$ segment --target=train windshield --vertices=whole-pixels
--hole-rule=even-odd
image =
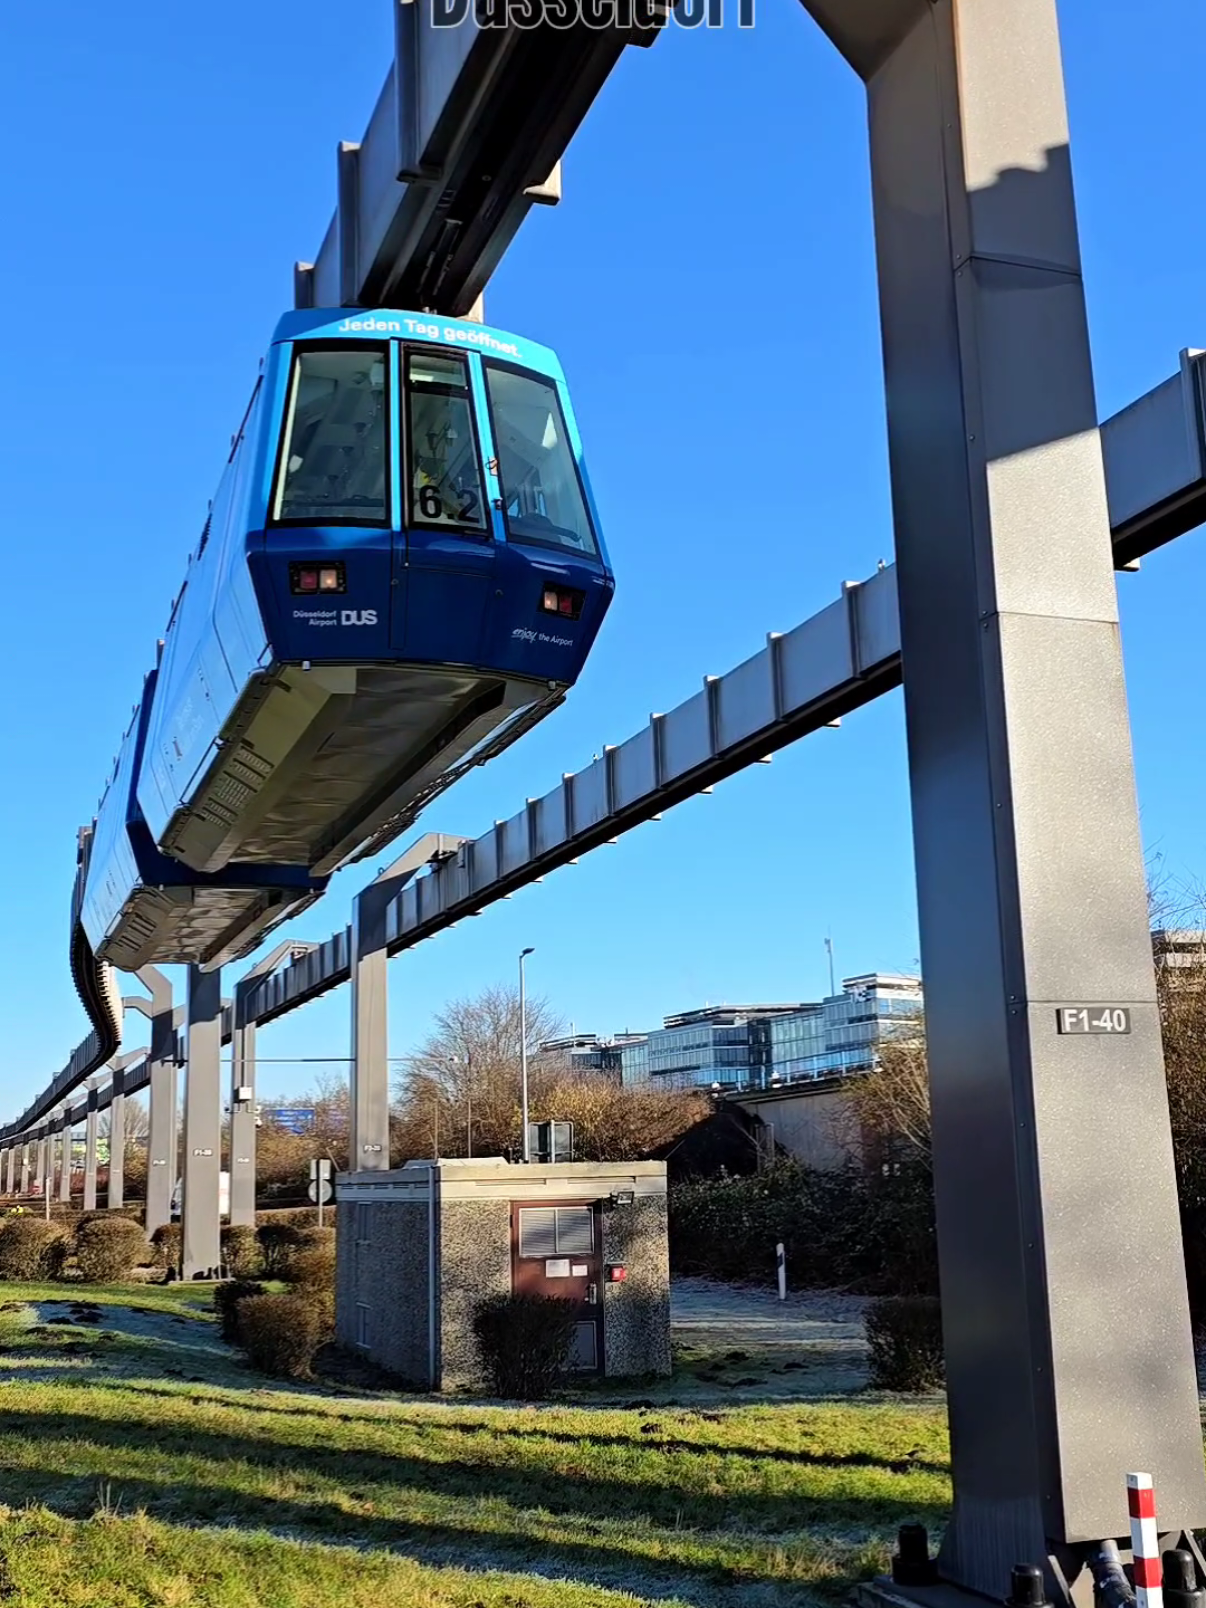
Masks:
[[[410,352],[406,360],[408,447],[411,493],[411,523],[421,525],[448,526],[485,533],[486,512],[477,439],[470,397],[466,359],[439,353]]]
[[[486,379],[508,535],[515,540],[565,548],[594,556],[598,551],[555,383],[538,375],[486,363]]]
[[[388,524],[387,365],[386,350],[362,345],[348,350],[319,349],[299,352],[294,364],[273,518],[278,523]]]

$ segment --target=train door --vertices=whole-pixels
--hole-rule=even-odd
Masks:
[[[512,1279],[514,1292],[547,1295],[573,1300],[579,1307],[569,1365],[574,1371],[602,1373],[604,1364],[600,1203],[596,1201],[556,1205],[512,1204]]]
[[[391,636],[392,646],[410,660],[475,665],[481,663],[483,628],[495,586],[496,554],[467,355],[430,345],[401,350],[403,525],[395,558]]]

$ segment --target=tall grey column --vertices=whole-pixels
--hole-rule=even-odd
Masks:
[[[1059,1596],[1080,1567],[1083,1542],[1128,1535],[1125,1472],[1152,1471],[1163,1529],[1206,1523],[1206,1493],[1099,437],[1086,325],[1054,0],[804,0],[867,84],[922,955],[926,986],[938,1223],[955,1499],[940,1561],[945,1577],[1000,1599],[1013,1563],[1050,1561],[1048,1589]],[[1129,1032],[1065,1032],[1060,1006],[1129,1011]]]
[[[33,1192],[40,1195],[44,1191],[46,1175],[46,1147],[44,1135],[40,1130],[34,1140],[33,1151]]]
[[[85,1122],[85,1156],[83,1198],[83,1210],[87,1212],[97,1210],[98,1124],[98,1087],[96,1079],[89,1079],[87,1085],[87,1106]]]
[[[380,883],[373,883],[354,900],[351,928],[352,1032],[349,1120],[350,1124],[348,1165],[351,1171],[383,1170],[389,1167],[388,1005],[387,998],[388,970],[385,923],[388,900]]]
[[[189,1279],[217,1277],[220,1263],[221,1092],[220,1069],[222,1027],[221,970],[206,971],[191,965],[188,974],[187,1031],[187,1062],[184,1103],[184,1140],[182,1208],[183,1237],[182,1278]]]
[[[60,1150],[61,1162],[59,1175],[58,1196],[60,1203],[69,1205],[71,1197],[72,1167],[73,1161],[73,1135],[68,1113],[68,1108],[65,1104],[59,1120],[60,1132]]]
[[[349,1170],[383,1170],[389,1168],[389,1083],[387,994],[388,948],[387,918],[390,904],[421,867],[452,855],[466,839],[449,835],[429,833],[423,835],[354,900],[351,926],[352,1052],[350,1099]]]
[[[57,1195],[58,1128],[52,1120],[48,1120],[46,1132],[47,1158],[47,1175],[45,1181],[45,1193],[53,1200]]]
[[[255,1024],[250,1022],[240,1025],[245,999],[241,986],[235,989],[234,1022],[232,1033],[232,1050],[230,1122],[230,1224],[254,1227],[256,1219],[256,1167]]]
[[[123,1207],[124,1201],[125,1116],[125,1068],[119,1065],[114,1067],[112,1074],[112,1094],[110,1106],[108,1180],[106,1206],[111,1210]]]
[[[22,1197],[29,1194],[30,1169],[30,1153],[31,1147],[28,1139],[23,1139],[20,1148],[20,1187],[19,1192]]]
[[[171,1220],[171,1202],[177,1179],[178,1157],[178,1108],[175,1022],[170,981],[156,967],[144,967],[137,975],[150,992],[150,1003],[145,1008],[150,1020],[150,1047],[146,1197],[144,1223],[148,1237]]]
[[[5,1153],[5,1193],[10,1196],[14,1193],[15,1186],[16,1146],[10,1146]]]

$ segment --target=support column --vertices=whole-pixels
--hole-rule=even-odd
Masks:
[[[30,1172],[30,1155],[31,1147],[28,1139],[23,1139],[20,1148],[20,1188],[19,1192],[21,1196],[27,1196],[29,1192]]]
[[[63,1205],[70,1205],[73,1155],[73,1132],[68,1113],[69,1108],[65,1105],[60,1116],[60,1141],[61,1163],[59,1178],[58,1198]]]
[[[256,1195],[256,1170],[255,1025],[249,1022],[240,1025],[245,999],[241,984],[235,989],[230,1110],[230,1221],[232,1225],[255,1227]]]
[[[83,1209],[86,1213],[97,1209],[98,1128],[98,1082],[94,1078],[87,1081],[87,1108],[85,1122],[85,1156],[83,1198]]]
[[[114,1067],[112,1074],[112,1094],[110,1106],[108,1180],[106,1203],[110,1211],[124,1206],[125,1108],[125,1068],[121,1065]]]
[[[15,1182],[15,1169],[16,1151],[14,1146],[10,1146],[4,1153],[4,1168],[5,1194],[9,1196],[13,1195]]]
[[[389,905],[409,880],[425,865],[452,856],[466,839],[432,832],[421,837],[354,900],[351,927],[352,1047],[350,1102],[349,1170],[385,1170],[390,1166],[387,989],[388,950],[387,919]]]
[[[217,1278],[220,1262],[221,1095],[220,1070],[222,1025],[221,970],[205,971],[194,965],[188,971],[187,1058],[184,1110],[184,1146],[182,1208],[183,1237],[182,1278]]]
[[[384,920],[389,900],[381,880],[363,890],[353,903],[351,955],[352,1060],[350,1078],[348,1166],[351,1171],[386,1170],[389,1166],[388,1002],[387,998],[388,958]]]
[[[150,1021],[150,1057],[148,1095],[149,1112],[146,1193],[144,1225],[148,1238],[160,1227],[171,1222],[171,1201],[177,1180],[178,1162],[178,1110],[176,1042],[172,989],[169,981],[156,967],[144,967],[137,975],[152,996],[147,1011]]]
[[[47,1158],[47,1175],[45,1181],[45,1194],[52,1199],[57,1198],[58,1152],[58,1130],[52,1119],[48,1119],[46,1130]]]
[[[33,1149],[33,1193],[40,1196],[45,1188],[46,1168],[46,1147],[44,1135],[39,1131],[34,1140]]]
[[[922,959],[925,983],[954,1504],[939,1563],[945,1578],[1000,1600],[1015,1562],[1047,1563],[1047,1594],[1065,1602],[1090,1541],[1129,1534],[1124,1473],[1152,1472],[1163,1530],[1206,1524],[1206,1487],[1148,921],[1110,539],[1077,237],[1055,0],[804,0],[867,84]]]

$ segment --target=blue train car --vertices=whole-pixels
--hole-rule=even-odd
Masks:
[[[238,953],[255,943],[266,930],[315,901],[328,879],[311,877],[304,868],[289,866],[249,867],[235,864],[219,875],[199,873],[162,854],[153,841],[137,801],[136,784],[143,762],[148,721],[153,710],[157,672],[146,678],[143,698],[122,743],[112,780],[105,792],[92,831],[88,866],[83,889],[81,919],[94,953],[121,970],[134,971],[150,957]]]
[[[490,758],[557,706],[579,675],[611,600],[613,585],[564,376],[551,350],[483,325],[409,312],[317,311],[288,313],[280,322],[169,622],[162,648],[98,816],[82,902],[82,921],[96,957],[129,969],[151,961],[217,963],[252,948],[268,928],[319,894],[333,870],[380,848],[469,767]]]

